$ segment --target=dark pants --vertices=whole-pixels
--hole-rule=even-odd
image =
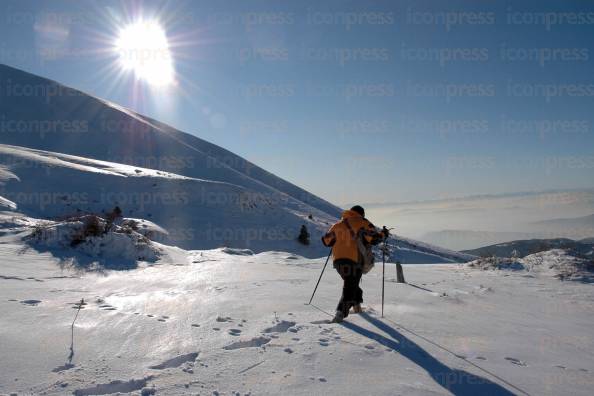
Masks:
[[[350,260],[345,260],[339,259],[334,262],[334,267],[338,272],[343,280],[343,286],[342,295],[337,307],[337,311],[341,311],[344,315],[347,318],[350,308],[363,302],[363,292],[359,285],[363,273],[360,265]]]

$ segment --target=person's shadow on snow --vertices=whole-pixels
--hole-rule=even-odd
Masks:
[[[417,344],[412,341],[390,326],[366,313],[362,313],[360,316],[390,336],[391,338],[386,337],[373,331],[361,327],[351,322],[341,322],[343,326],[359,334],[375,341],[399,353],[427,371],[430,376],[441,386],[455,395],[514,395],[514,394],[498,384],[491,381],[483,377],[475,375],[463,370],[451,368],[442,363],[428,353]]]

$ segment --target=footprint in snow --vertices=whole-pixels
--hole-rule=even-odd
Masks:
[[[78,302],[69,303],[69,305],[72,305],[72,308],[75,309],[85,309],[88,304],[86,301],[76,301]]]
[[[200,325],[198,324],[193,324],[190,326],[195,327],[200,327]]]
[[[116,380],[106,384],[99,384],[88,388],[78,389],[73,392],[75,396],[98,395],[117,393],[129,393],[134,391],[138,391],[145,387],[147,383],[153,377],[147,377],[137,380],[133,379],[128,381],[124,381]]]
[[[526,366],[528,365],[524,362],[518,359],[511,357],[505,357],[505,360],[507,360],[516,365],[522,366]]]
[[[319,339],[319,345],[324,346],[324,347],[329,346],[329,342],[328,342],[329,340],[324,338],[320,338],[322,339]]]
[[[294,351],[290,348],[288,347],[284,349],[284,353],[285,352],[289,354],[292,354]]]
[[[259,347],[263,346],[271,341],[271,339],[267,337],[256,337],[251,339],[243,341],[239,341],[231,344],[227,346],[223,347],[223,349],[228,350],[233,350],[254,347]]]
[[[149,368],[155,370],[161,370],[169,368],[175,368],[189,362],[195,362],[195,361],[199,354],[198,352],[194,352],[188,354],[180,355],[167,360],[157,365],[150,366]]]
[[[228,331],[229,334],[233,336],[239,336],[241,334],[242,330],[233,328]]]
[[[52,370],[54,373],[66,371],[76,366],[72,365],[74,364],[67,363],[65,364],[57,367]]]
[[[232,320],[232,318],[227,316],[228,317],[221,317],[219,315],[216,319],[217,322],[231,322]]]
[[[36,306],[43,301],[39,300],[30,299],[28,300],[24,300],[20,301],[21,304],[31,306]]]
[[[296,324],[296,322],[282,320],[282,321],[271,327],[267,328],[263,330],[263,333],[277,333],[286,332]]]
[[[477,356],[476,358],[477,360],[481,360],[485,361],[488,359],[482,356]]]

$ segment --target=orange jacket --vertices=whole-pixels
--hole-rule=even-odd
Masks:
[[[364,236],[368,243],[375,244],[384,236],[377,231],[374,225],[355,211],[347,210],[342,213],[341,220],[332,226],[328,232],[322,237],[322,241],[325,246],[332,247],[333,260],[346,259],[358,262],[359,258],[356,236],[361,228],[365,231]]]

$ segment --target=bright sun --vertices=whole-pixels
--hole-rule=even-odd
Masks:
[[[144,80],[152,85],[159,86],[164,86],[169,85],[174,82],[174,74],[173,61],[169,48],[169,44],[164,30],[157,21],[140,21],[129,25],[120,30],[118,37],[115,44],[119,57],[121,67],[125,70],[133,71],[138,78]]]

